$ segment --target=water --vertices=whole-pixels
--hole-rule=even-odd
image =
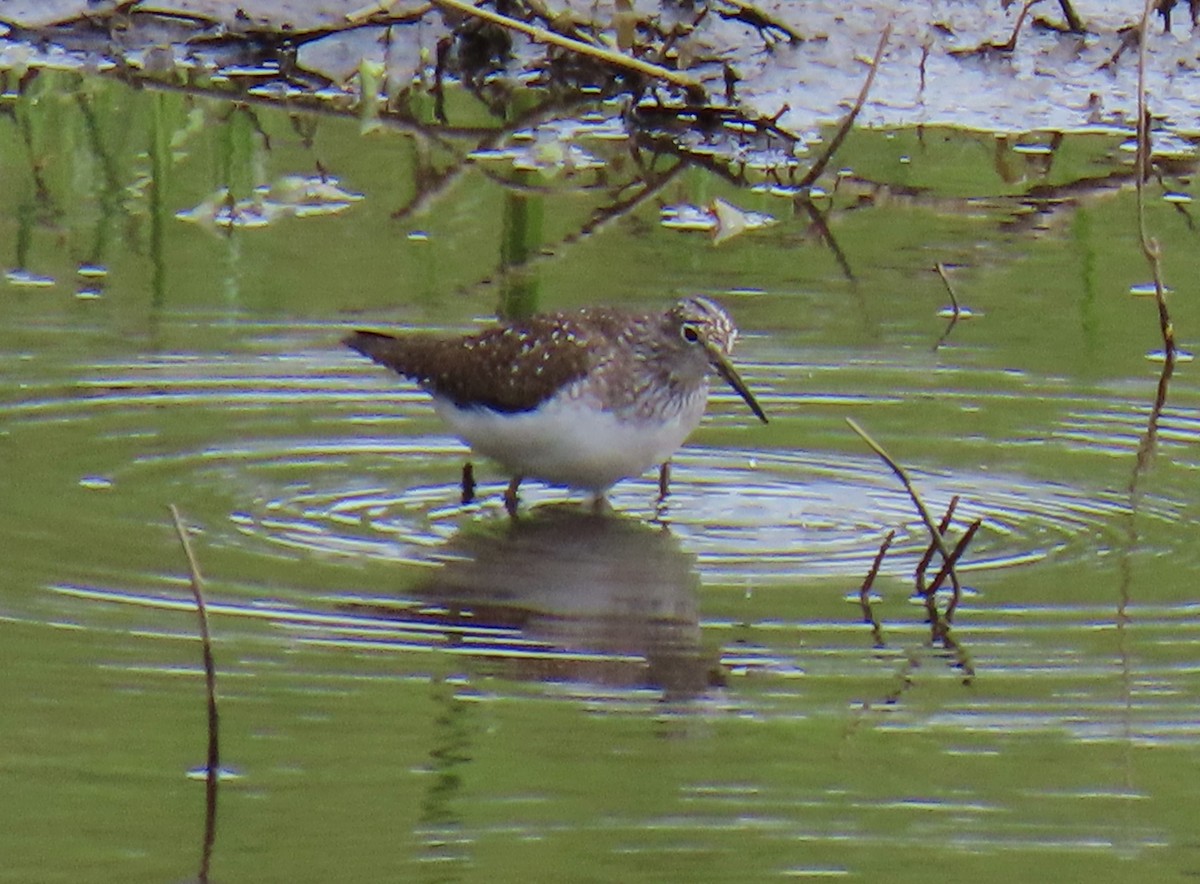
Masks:
[[[628,161],[631,145],[602,125],[581,138],[609,170],[516,168],[530,145],[464,129],[440,139],[418,130],[359,131],[359,122],[52,73],[3,98],[0,323],[3,577],[0,880],[181,880],[196,874],[203,838],[204,693],[194,613],[169,503],[190,523],[208,592],[220,691],[223,777],[212,865],[215,880],[751,880],[781,878],[1170,881],[1200,872],[1192,778],[1200,751],[1196,600],[1200,387],[1186,362],[1172,380],[1153,458],[1137,467],[1160,368],[1146,356],[1160,345],[1154,304],[1129,293],[1150,276],[1134,239],[1132,192],[1078,181],[1125,168],[1120,135],[1067,138],[1051,162],[983,136],[939,131],[858,132],[846,144],[819,223],[792,199],[642,152],[653,186]],[[357,324],[464,330],[500,310],[605,303],[659,305],[688,292],[720,299],[744,329],[736,361],[773,421],[763,428],[725,391],[675,465],[671,498],[659,507],[652,475],[616,487],[609,516],[595,517],[574,494],[529,484],[524,521],[510,526],[498,498],[505,477],[479,463],[480,502],[458,503],[464,448],[439,425],[424,398],[337,344]],[[925,533],[901,485],[843,421],[857,419],[903,464],[935,513],[959,496],[954,531],[984,520],[960,568],[966,585],[949,649],[933,641],[910,579]],[[1200,315],[1186,285],[1199,271],[1182,178],[1150,202],[1181,343],[1194,351]],[[676,228],[680,207],[710,207],[715,197],[775,220],[714,245],[709,232]],[[880,635],[863,622],[858,589],[887,531],[898,534],[873,590]],[[947,329],[941,261],[974,317]],[[318,167],[338,177],[337,192],[313,186]]]

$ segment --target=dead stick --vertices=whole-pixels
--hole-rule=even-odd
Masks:
[[[891,32],[890,21],[882,33],[865,80],[854,105],[846,116],[825,150],[799,182],[801,188],[809,187],[820,176],[848,134],[856,118],[864,105],[874,80]]]
[[[1146,0],[1140,24],[1137,89],[1136,194],[1140,246],[1151,268],[1155,289],[1155,298],[1159,313],[1160,331],[1164,345],[1164,358],[1173,367],[1177,355],[1174,331],[1166,303],[1166,294],[1161,272],[1161,249],[1157,239],[1148,235],[1145,214],[1144,184],[1148,178],[1152,159],[1149,112],[1147,108],[1145,85],[1145,66],[1146,40],[1150,16],[1156,0]]]
[[[215,835],[218,775],[219,769],[219,717],[216,693],[216,675],[203,588],[203,582],[198,563],[188,538],[187,530],[175,505],[170,503],[169,508],[175,528],[189,566],[191,589],[196,602],[206,683],[208,722],[208,735],[206,768],[206,819],[205,838],[199,880],[207,881],[211,850]]]
[[[954,288],[947,275],[945,269],[945,265],[941,262],[935,263],[935,270],[939,275],[949,295],[952,304],[953,316],[957,317],[961,312],[959,304]]]
[[[941,533],[904,469],[853,419],[846,417],[846,422],[881,459],[888,465],[904,486],[920,515],[937,549],[944,561],[950,558],[950,552]]]
[[[969,526],[957,543],[952,553],[951,559],[952,563],[957,563],[982,523],[982,519],[976,519]],[[929,586],[928,593],[933,596],[949,574],[949,567],[945,563]],[[961,594],[955,591],[948,605],[944,616],[947,623],[952,622],[954,613],[961,599]]]
[[[943,560],[948,566],[951,580],[956,596],[961,595],[961,586],[956,571],[950,558],[951,554],[942,535],[904,469],[860,426],[851,418],[846,417],[846,422],[863,440],[892,470],[904,486],[920,515]],[[945,636],[948,631],[948,624],[938,624],[938,618],[933,616],[933,630]],[[927,596],[927,603],[932,613],[936,616],[936,606],[929,602],[931,596]]]
[[[919,592],[926,594],[924,579],[925,574],[936,548],[931,540],[915,571],[917,587]],[[938,524],[938,529],[941,534],[945,535],[960,499],[959,495],[954,495],[948,503],[946,510]]]
[[[882,543],[860,588],[859,600],[864,622],[870,624],[872,628],[872,634],[877,648],[883,646],[882,627],[880,622],[869,599],[870,591],[880,569],[883,560],[895,537],[895,530],[889,530]]]

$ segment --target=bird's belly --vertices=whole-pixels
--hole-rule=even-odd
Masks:
[[[435,396],[435,408],[447,425],[475,451],[505,466],[513,475],[544,480],[552,483],[600,492],[624,478],[636,476],[671,457],[699,422],[705,406],[704,396],[697,396],[676,414],[651,420],[618,417],[614,412],[598,410],[573,399],[555,399],[529,412],[501,413],[485,408],[462,408]]]

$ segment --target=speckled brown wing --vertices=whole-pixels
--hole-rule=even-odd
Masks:
[[[589,368],[589,324],[560,315],[535,317],[523,323],[493,328],[457,339],[418,333],[400,336],[357,330],[343,341],[348,347],[411,380],[427,391],[451,400],[458,407],[481,406],[508,413],[532,410],[564,386],[584,376]]]

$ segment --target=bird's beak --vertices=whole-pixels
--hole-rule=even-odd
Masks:
[[[746,403],[752,411],[763,423],[767,423],[768,419],[753,395],[740,376],[727,356],[715,344],[707,344],[706,349],[710,362],[723,378],[739,395]]]

